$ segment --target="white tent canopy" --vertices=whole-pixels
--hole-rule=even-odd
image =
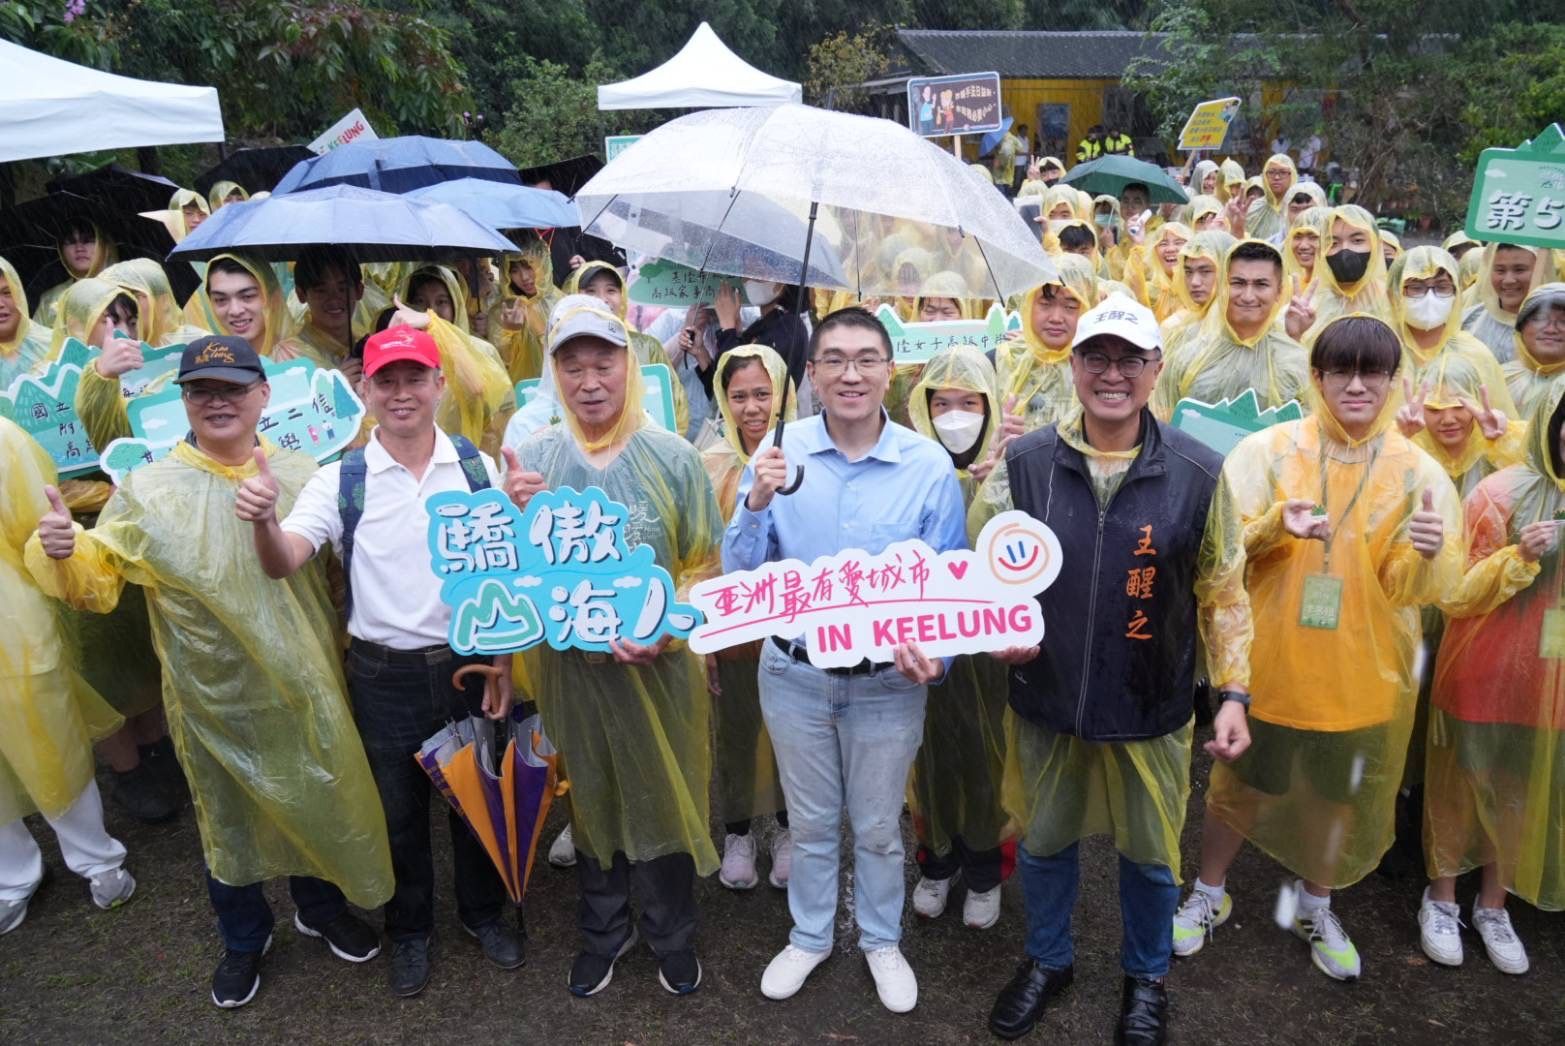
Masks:
[[[117,148],[222,141],[225,136],[216,88],[145,81],[108,73],[41,54],[6,41],[0,44],[0,162]]]
[[[675,108],[758,107],[802,102],[801,84],[774,77],[751,66],[728,48],[706,22],[701,23],[683,49],[662,65],[636,78],[598,87],[599,110]]]

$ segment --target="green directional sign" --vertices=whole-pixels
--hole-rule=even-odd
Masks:
[[[944,350],[962,344],[971,343],[984,353],[992,352],[1008,335],[1021,329],[1019,313],[1008,313],[998,304],[994,304],[983,318],[975,320],[961,320],[924,323],[904,323],[889,305],[881,304],[876,314],[889,333],[895,363],[923,363]]]
[[[1278,423],[1302,419],[1304,410],[1295,399],[1281,406],[1262,410],[1255,390],[1251,389],[1236,397],[1212,403],[1186,398],[1177,403],[1171,419],[1172,427],[1192,436],[1226,457],[1245,437]]]
[[[1503,242],[1551,248],[1565,248],[1565,134],[1557,122],[1549,126],[1534,139],[1514,149],[1490,148],[1481,153],[1467,212],[1465,232],[1474,239],[1486,242]]]

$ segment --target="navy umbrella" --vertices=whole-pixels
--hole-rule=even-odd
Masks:
[[[450,204],[464,211],[481,223],[493,229],[542,229],[578,226],[579,213],[566,196],[558,192],[468,177],[440,183],[411,191],[406,194],[411,199]]]
[[[518,170],[497,151],[477,141],[406,136],[347,143],[321,156],[300,162],[272,190],[277,195],[341,184],[353,185],[398,194],[444,181],[468,177],[521,185]]]
[[[206,197],[217,182],[227,180],[239,184],[249,193],[271,190],[290,171],[300,163],[313,159],[316,154],[300,144],[271,147],[244,148],[232,151],[219,163],[202,174],[195,180],[195,189]]]
[[[345,185],[333,186],[227,205],[203,223],[169,254],[169,259],[206,260],[234,250],[265,261],[296,260],[307,247],[326,245],[345,247],[361,262],[398,261],[437,261],[458,256],[485,256],[515,251],[513,244],[453,206]]]

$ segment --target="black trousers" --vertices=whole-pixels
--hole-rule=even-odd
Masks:
[[[586,952],[606,956],[615,954],[629,936],[631,923],[630,896],[633,885],[639,896],[641,912],[639,927],[644,938],[658,957],[691,948],[697,921],[694,892],[695,870],[693,856],[681,852],[645,861],[631,862],[620,852],[607,867],[578,850],[576,868],[580,893],[578,923]]]
[[[1001,884],[1002,875],[1002,854],[1000,848],[978,851],[970,849],[962,838],[954,837],[950,852],[939,856],[921,845],[917,854],[921,875],[932,880],[945,880],[951,878],[962,870],[967,888],[972,892],[985,892]]]

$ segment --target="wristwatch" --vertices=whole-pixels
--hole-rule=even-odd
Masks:
[[[1228,689],[1218,690],[1217,696],[1220,703],[1230,701],[1236,702],[1248,710],[1251,704],[1251,695],[1242,691]]]

